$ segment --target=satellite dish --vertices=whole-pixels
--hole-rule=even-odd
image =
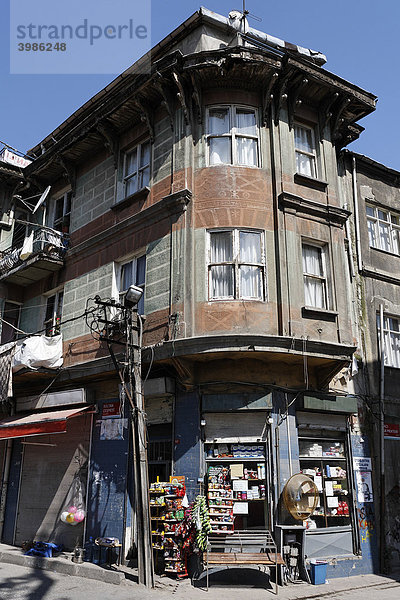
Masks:
[[[42,204],[43,204],[47,197],[51,189],[51,186],[48,186],[44,191],[40,197],[32,212],[33,215]]]
[[[301,473],[299,473],[292,476],[287,482],[283,490],[283,499],[285,506],[290,514],[297,520],[307,520],[313,513],[317,506],[319,495],[318,488],[311,478]]]

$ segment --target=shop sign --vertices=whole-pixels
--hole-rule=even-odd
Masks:
[[[400,439],[400,425],[398,424],[385,423],[384,426],[384,437],[387,438],[391,439],[395,438]]]
[[[356,471],[357,493],[357,498],[359,503],[364,503],[373,502],[373,498],[372,481],[371,472],[367,471]]]
[[[355,471],[372,471],[372,467],[371,458],[365,457],[353,457],[353,466]]]
[[[102,418],[111,418],[120,417],[120,401],[112,401],[108,402],[104,402],[103,404],[102,411]]]

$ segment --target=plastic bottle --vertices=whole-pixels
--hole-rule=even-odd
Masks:
[[[95,543],[93,544],[92,561],[90,561],[94,564],[100,564],[100,555],[101,547],[97,545]]]
[[[88,541],[85,543],[84,548],[84,555],[83,560],[86,562],[92,562],[93,558],[93,553],[94,543],[93,538],[94,537],[90,536]]]

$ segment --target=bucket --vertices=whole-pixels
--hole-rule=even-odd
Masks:
[[[315,560],[310,562],[311,568],[311,581],[313,585],[318,585],[325,584],[326,580],[327,567],[327,563],[328,562],[324,561]]]

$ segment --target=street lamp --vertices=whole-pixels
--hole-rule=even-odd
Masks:
[[[124,300],[124,303],[126,307],[134,308],[139,302],[143,294],[143,289],[135,285],[131,285],[126,292]]]

